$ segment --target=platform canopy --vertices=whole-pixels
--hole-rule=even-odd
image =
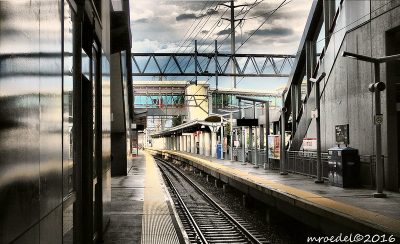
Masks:
[[[213,127],[214,128],[218,128],[220,125],[220,123],[216,123],[196,120],[197,121],[193,121],[179,125],[163,131],[151,135],[151,137],[156,138],[165,137],[169,137],[177,135],[181,135],[183,133],[192,133],[198,131],[211,131]]]

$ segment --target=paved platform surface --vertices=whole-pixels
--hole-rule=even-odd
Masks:
[[[238,180],[246,181],[248,185],[254,184],[254,187],[276,197],[287,198],[293,205],[316,212],[320,212],[319,214],[340,216],[386,233],[394,234],[395,236],[400,237],[400,193],[391,192],[387,192],[387,198],[373,198],[372,195],[375,191],[370,189],[348,189],[332,186],[327,182],[323,184],[315,184],[313,178],[295,174],[281,175],[276,170],[266,170],[261,167],[256,169],[252,164],[241,165],[241,162],[232,162],[229,160],[219,160],[214,158],[183,152],[167,150],[162,150],[163,152],[179,156]]]
[[[110,224],[104,238],[106,244],[127,243],[157,244],[168,243],[184,243],[183,237],[172,209],[171,203],[157,166],[152,156],[145,152],[140,152],[139,156],[130,160],[128,176],[112,177],[112,186],[111,219]]]

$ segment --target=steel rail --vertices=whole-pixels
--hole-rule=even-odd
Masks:
[[[174,193],[178,200],[185,214],[192,226],[195,231],[196,235],[199,237],[201,242],[204,243],[208,243],[202,232],[196,222],[194,218],[191,214],[189,210],[181,197],[178,191],[168,176],[161,170],[162,175],[163,173],[164,178]]]
[[[195,183],[190,179],[182,172],[174,166],[171,165],[167,162],[166,161],[159,158],[155,158],[156,160],[157,161],[162,162],[163,165],[165,165],[176,172],[187,182],[199,193],[209,202],[219,211],[223,213],[231,222],[234,225],[253,243],[261,244],[261,242],[233,217],[226,211],[217,203]]]

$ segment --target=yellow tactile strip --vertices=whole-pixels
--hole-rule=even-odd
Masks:
[[[253,175],[246,172],[216,163],[181,152],[166,150],[160,150],[162,153],[174,155],[196,163],[200,165],[239,181],[248,183],[248,185],[253,184],[265,192],[266,192],[284,200],[294,200],[296,206],[309,210],[314,212],[318,210],[331,212],[335,214],[366,225],[378,230],[400,237],[400,221],[374,212],[351,205],[337,201],[303,190]]]
[[[166,194],[161,186],[162,180],[153,157],[148,153],[144,151],[146,165],[145,180],[144,199],[142,223],[142,227],[141,244],[158,244],[163,243],[167,244],[174,243],[180,243],[173,223],[171,214],[168,207]]]

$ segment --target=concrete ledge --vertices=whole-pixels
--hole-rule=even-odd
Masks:
[[[400,221],[368,210],[345,203],[333,200],[314,193],[273,181],[236,169],[182,152],[166,150],[147,150],[152,153],[160,155],[187,163],[198,169],[247,194],[258,200],[278,209],[294,218],[327,234],[341,233],[362,233],[391,234],[400,238]]]

